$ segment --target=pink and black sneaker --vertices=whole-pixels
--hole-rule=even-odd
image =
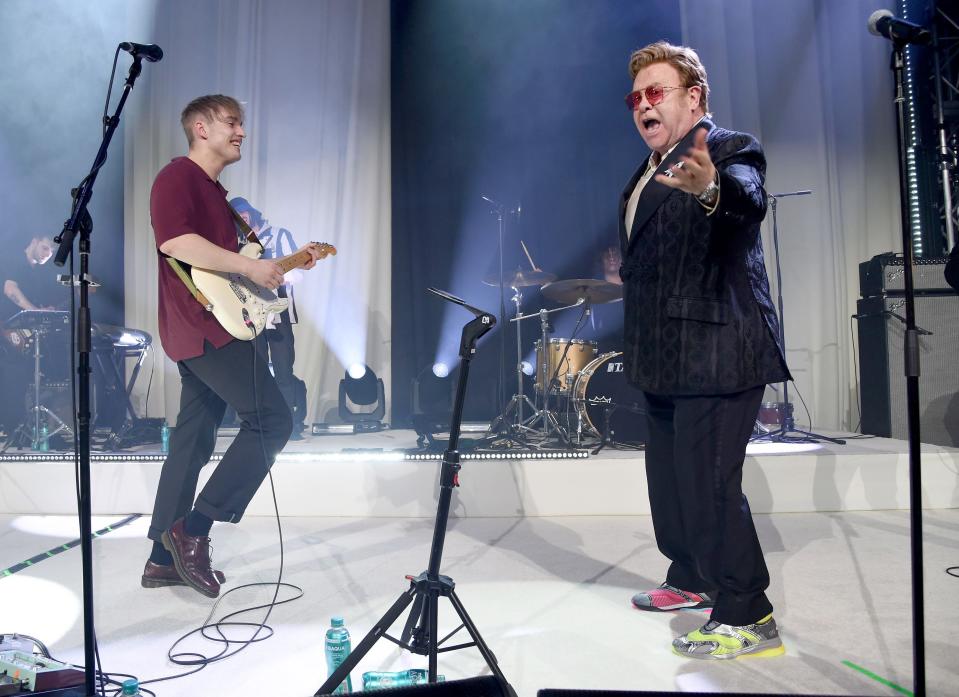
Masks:
[[[659,588],[650,591],[637,593],[632,598],[632,603],[634,607],[640,610],[656,612],[665,612],[684,609],[711,609],[714,605],[714,600],[705,593],[693,593],[676,588],[664,582]]]

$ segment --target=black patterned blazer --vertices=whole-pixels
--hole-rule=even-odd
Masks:
[[[698,128],[708,128],[707,147],[719,174],[720,191],[719,208],[710,216],[694,196],[650,180],[640,195],[630,237],[626,234],[624,219],[627,202],[646,166],[645,162],[628,182],[619,203],[619,224],[623,263],[620,271],[624,284],[624,362],[628,379],[641,390],[662,395],[704,395],[725,394],[787,379],[789,375],[779,337],[778,319],[770,296],[759,227],[766,213],[765,160],[761,146],[752,135],[721,129],[706,118],[695,127],[660,164],[656,173],[663,172],[691,148]]]

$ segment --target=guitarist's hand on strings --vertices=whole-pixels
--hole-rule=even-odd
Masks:
[[[301,265],[303,269],[310,269],[314,267],[317,261],[325,256],[318,248],[317,244],[311,242],[301,247],[298,252],[305,250],[309,251],[310,255],[309,261]]]
[[[283,284],[283,269],[277,261],[270,259],[248,259],[249,263],[244,275],[256,284],[265,288],[272,290],[276,290],[279,286]]]

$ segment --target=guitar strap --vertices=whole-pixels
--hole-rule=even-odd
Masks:
[[[209,301],[195,285],[190,275],[178,260],[170,256],[164,257],[168,263],[187,288],[190,293],[207,311],[212,311],[213,305]],[[246,222],[232,206],[227,202],[225,202],[236,224],[248,242],[258,244],[263,251],[265,249],[255,233]]]

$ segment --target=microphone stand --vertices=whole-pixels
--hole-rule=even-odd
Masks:
[[[903,250],[904,290],[906,325],[904,340],[904,372],[906,379],[906,391],[909,450],[911,571],[912,575],[912,619],[914,696],[925,697],[924,608],[922,530],[921,470],[919,383],[920,369],[919,332],[915,320],[915,299],[913,275],[914,259],[908,209],[908,192],[906,182],[906,167],[907,149],[904,106],[905,102],[904,90],[905,40],[893,40],[890,65],[895,77],[898,153],[899,157],[901,230]]]
[[[788,380],[784,380],[782,384],[783,411],[781,415],[779,428],[749,439],[752,440],[769,440],[777,442],[816,442],[823,440],[839,445],[844,445],[847,441],[822,435],[814,432],[797,429],[794,420],[792,406],[789,401],[788,392]],[[813,191],[807,190],[774,194],[767,194],[772,214],[774,252],[776,267],[778,312],[779,316],[779,339],[784,351],[786,346],[784,332],[785,321],[782,288],[782,279],[777,217],[777,199],[794,196],[810,195]],[[794,433],[800,436],[789,435]]]
[[[70,219],[66,222],[62,231],[54,240],[60,245],[53,263],[61,267],[72,252],[74,240],[79,232],[80,269],[79,278],[80,300],[76,330],[77,351],[78,405],[75,455],[79,458],[79,512],[81,536],[85,696],[92,697],[96,695],[96,667],[93,592],[90,457],[90,383],[91,317],[89,305],[89,286],[92,280],[89,271],[90,239],[92,231],[92,221],[87,208],[92,196],[92,190],[100,169],[106,161],[109,146],[120,120],[120,114],[142,68],[140,56],[135,56],[115,112],[106,122],[102,142],[89,173],[74,191],[74,203]]]
[[[474,318],[462,327],[460,353],[461,364],[450,424],[450,436],[440,472],[440,491],[427,570],[416,576],[407,576],[410,585],[319,688],[313,696],[332,695],[353,669],[379,639],[384,638],[409,651],[428,657],[428,682],[437,683],[438,654],[476,646],[496,680],[504,697],[516,697],[516,693],[503,674],[493,653],[483,639],[456,593],[454,579],[440,573],[453,489],[459,486],[458,474],[461,468],[458,446],[464,399],[471,361],[476,351],[476,342],[496,324],[495,316],[471,306],[461,299],[433,287],[428,290],[448,301],[462,306],[473,314]],[[438,631],[439,599],[442,595],[449,600],[460,620],[459,627],[440,639]],[[404,611],[413,605],[399,639],[387,632]],[[450,646],[443,645],[464,627],[470,640]]]

